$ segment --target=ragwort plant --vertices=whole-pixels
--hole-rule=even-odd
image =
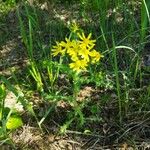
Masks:
[[[69,38],[65,38],[65,41],[61,41],[61,42],[56,41],[56,45],[53,46],[51,52],[52,50],[52,55],[53,57],[60,56],[60,58],[62,61],[62,65],[64,65],[63,62],[67,57],[68,63],[65,65],[67,65],[71,73],[71,74],[73,81],[73,101],[74,117],[71,117],[70,120],[61,127],[61,133],[64,133],[66,129],[73,121],[78,115],[79,117],[81,127],[84,123],[84,116],[82,112],[82,110],[84,106],[84,104],[81,104],[77,103],[77,99],[80,88],[80,79],[83,72],[88,72],[88,67],[89,65],[98,63],[103,56],[103,55],[94,48],[96,40],[92,40],[91,37],[92,37],[92,33],[91,33],[86,37],[85,33],[81,30],[79,28],[77,24],[75,23],[73,23],[70,28],[71,30],[71,32]]]
[[[69,67],[72,71],[72,74],[74,86],[74,90],[73,95],[75,99],[77,98],[78,90],[78,86],[77,88],[78,82],[78,81],[82,72],[88,71],[88,66],[91,64],[95,64],[99,62],[99,61],[103,56],[102,54],[94,49],[95,44],[96,40],[92,40],[91,38],[92,34],[91,33],[86,37],[83,31],[80,31],[76,23],[73,23],[71,27],[71,31],[72,31],[69,38],[65,38],[65,41],[57,42],[56,40],[56,44],[52,49],[52,54],[54,57],[60,55],[61,59],[62,59],[66,56],[68,59],[69,57]]]

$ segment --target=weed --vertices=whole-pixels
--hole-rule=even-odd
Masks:
[[[11,77],[9,78],[2,76],[2,83],[0,86],[0,131],[3,142],[11,141],[8,134],[23,125],[20,113],[10,107],[6,107],[7,92],[12,92],[16,97],[17,101],[30,115],[34,117],[41,131],[43,131],[43,127],[47,126],[49,130],[49,120],[59,127],[59,133],[63,134],[68,132],[77,134],[94,136],[99,138],[94,144],[95,145],[98,143],[110,144],[118,143],[123,140],[128,141],[133,141],[139,139],[134,136],[132,138],[133,133],[142,130],[142,134],[148,135],[148,131],[137,127],[142,124],[144,128],[144,123],[148,120],[150,91],[149,82],[149,26],[150,20],[149,9],[150,2],[145,0],[131,1],[118,0],[116,1],[91,0],[69,1],[56,1],[51,5],[57,9],[48,11],[43,9],[49,1],[36,1],[31,5],[22,2],[20,7],[17,8],[17,14],[19,23],[22,47],[26,49],[27,64],[20,74],[17,70],[11,73]],[[9,1],[0,3],[0,7],[3,5],[7,6],[5,14],[9,8],[16,6],[15,1]],[[3,36],[0,48],[4,47],[4,42],[7,43],[5,36]],[[36,93],[38,98],[38,104],[33,96],[26,93]],[[59,16],[60,11],[64,13],[63,17]],[[75,9],[77,8],[77,12],[69,9],[69,7]],[[32,99],[33,104],[31,103],[26,99]],[[68,10],[62,11],[66,5]],[[44,109],[40,106],[40,102],[44,105]],[[6,27],[3,23],[0,28]],[[76,131],[68,131],[68,129],[74,130]],[[74,19],[75,17],[75,21],[69,21]],[[150,126],[146,123],[146,127]],[[59,8],[55,7],[57,4]],[[140,133],[139,138],[141,139]]]
[[[20,116],[19,112],[16,110],[14,105],[12,104],[8,106],[7,104],[6,106],[6,89],[3,83],[2,85],[1,83],[0,88],[0,140],[4,140],[4,142],[9,143],[15,148],[15,146],[9,137],[10,132],[11,132],[16,129],[22,126],[23,126],[23,122],[21,117]],[[17,102],[16,103],[17,105]]]

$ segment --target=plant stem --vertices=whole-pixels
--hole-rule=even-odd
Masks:
[[[79,89],[79,79],[78,81],[79,78],[78,73],[75,73],[73,76],[73,97],[76,102],[76,100],[78,95]]]
[[[113,47],[113,52],[114,66],[114,70],[116,78],[116,83],[117,91],[118,99],[119,113],[119,120],[121,124],[122,121],[122,105],[120,91],[120,87],[119,78],[118,71],[117,56],[115,45],[114,38],[112,35]]]

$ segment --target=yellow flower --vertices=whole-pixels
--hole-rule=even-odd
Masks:
[[[67,49],[67,53],[70,55],[72,60],[74,61],[78,60],[78,51],[80,47],[79,46],[78,42],[74,40],[72,40],[72,47]]]
[[[87,49],[83,47],[83,48],[79,50],[78,55],[82,57],[81,58],[85,60],[87,62],[89,62],[90,59],[89,56],[90,51]]]
[[[70,68],[74,70],[72,71],[75,71],[79,73],[80,71],[85,70],[86,70],[87,64],[87,62],[83,60],[78,60],[74,62],[69,64]]]
[[[72,62],[69,65],[72,70],[78,72],[85,70],[88,65],[89,61],[91,63],[97,63],[103,55],[102,55],[98,52],[95,50],[93,50],[93,48],[95,45],[96,40],[92,40],[90,39],[92,34],[91,33],[87,36],[89,37],[85,37],[85,35],[82,31],[82,34],[78,33],[77,34],[80,39],[78,40],[71,40],[67,38],[65,38],[65,41],[57,42],[56,41],[56,46],[53,46],[52,51],[52,55],[55,56],[59,54],[64,55],[65,53],[68,54],[68,55]],[[78,29],[77,24],[74,24],[74,28],[73,32],[77,32],[76,31],[80,29]]]
[[[100,53],[95,50],[92,51],[88,54],[92,57],[91,60],[92,58],[92,63],[95,63],[99,61],[101,57],[105,57],[104,56],[100,54]]]
[[[56,56],[60,53],[62,55],[66,54],[65,53],[65,49],[62,49],[62,47],[59,42],[56,42],[56,46],[53,46],[52,51],[52,55],[55,56]]]
[[[82,36],[79,32],[78,35],[78,37],[83,41],[80,41],[80,46],[83,47],[91,49],[95,46],[94,42],[95,44],[96,40],[90,40],[92,34],[90,33],[87,38],[86,38],[84,33],[82,31]]]
[[[75,22],[74,21],[71,25],[70,30],[71,28],[71,32],[76,33],[78,30],[79,32],[79,27],[77,23]]]
[[[73,44],[74,43],[67,38],[65,38],[66,42],[62,41],[61,43],[60,41],[60,46],[61,46],[66,50],[71,49]]]

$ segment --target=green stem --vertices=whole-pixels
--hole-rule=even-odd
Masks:
[[[73,97],[76,102],[76,100],[78,95],[79,89],[79,78],[78,73],[75,73],[73,76]]]
[[[119,118],[121,124],[122,121],[122,105],[121,96],[120,92],[121,94],[120,90],[120,86],[119,77],[118,68],[117,55],[115,45],[114,37],[112,35],[113,45],[113,52],[114,66],[114,70],[116,78],[116,86],[117,90],[118,100],[119,114]]]

